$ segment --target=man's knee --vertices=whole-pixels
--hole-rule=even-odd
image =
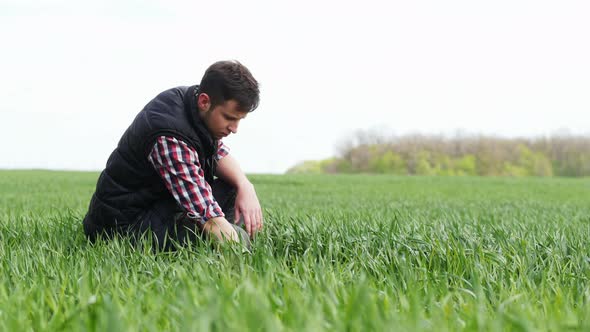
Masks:
[[[174,251],[179,245],[182,246],[192,243],[198,242],[202,237],[202,231],[199,227],[199,224],[185,212],[182,212],[178,209],[166,209],[156,208],[143,215],[133,228],[133,232],[136,237],[141,238],[148,239],[156,249],[164,251]]]

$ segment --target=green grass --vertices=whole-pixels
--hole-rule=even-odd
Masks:
[[[133,249],[125,238],[90,246],[83,236],[81,223],[98,174],[92,173],[34,171],[1,171],[0,182],[0,331],[52,330],[241,331],[253,330],[282,331],[341,330],[358,331],[413,330],[581,331],[590,329],[590,179],[431,178],[423,177],[353,176],[252,176],[265,212],[265,231],[255,240],[253,254],[241,254],[227,247],[217,251],[202,243],[173,253],[153,253],[148,249]]]

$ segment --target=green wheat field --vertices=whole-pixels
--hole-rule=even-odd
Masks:
[[[320,176],[288,175],[252,175],[265,215],[265,230],[254,240],[252,253],[242,253],[235,245],[216,248],[201,242],[173,253],[154,253],[146,246],[135,248],[125,239],[91,245],[84,238],[81,223],[99,173],[38,171],[0,171],[0,331],[70,330],[75,331],[406,331],[589,331],[590,323],[590,179],[540,178],[408,177],[356,175]]]

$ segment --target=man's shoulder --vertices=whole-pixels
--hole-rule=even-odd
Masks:
[[[186,93],[190,86],[177,86],[163,91],[158,94],[154,99],[158,99],[173,98],[178,97],[182,98]]]
[[[168,89],[161,92],[148,102],[142,110],[142,112],[147,113],[159,113],[163,112],[165,113],[177,109],[184,109],[185,96],[190,86],[179,86],[172,88]]]

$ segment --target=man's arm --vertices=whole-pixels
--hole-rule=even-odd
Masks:
[[[223,241],[227,239],[238,241],[237,232],[225,218],[223,212],[214,198],[209,184],[205,181],[204,174],[199,162],[197,152],[185,143],[173,137],[162,136],[157,139],[148,158],[149,161],[161,177],[169,191],[178,203],[185,211],[194,213],[200,217],[198,227],[207,233],[214,235],[216,239]]]
[[[218,176],[235,187],[237,192],[235,207],[235,219],[237,223],[241,217],[243,217],[247,232],[252,238],[256,232],[262,229],[263,221],[261,208],[253,185],[247,178],[236,160],[231,155],[226,153],[218,162],[217,169],[217,176]]]

